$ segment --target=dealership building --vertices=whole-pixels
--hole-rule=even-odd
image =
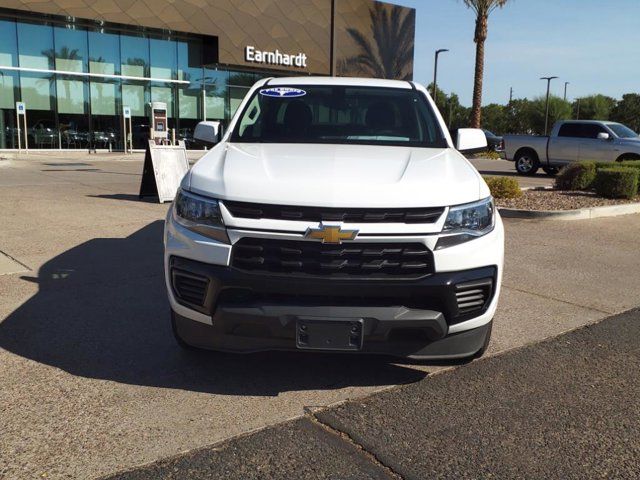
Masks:
[[[18,121],[27,123],[26,134],[30,149],[123,149],[123,110],[131,111],[133,147],[143,148],[148,137],[151,102],[163,102],[167,105],[168,127],[189,145],[195,124],[202,120],[220,120],[227,124],[250,86],[260,78],[287,75],[325,75],[412,79],[415,26],[415,10],[369,0],[145,0],[4,0],[0,9],[0,149],[18,149]],[[19,138],[24,146],[25,131],[22,127]]]

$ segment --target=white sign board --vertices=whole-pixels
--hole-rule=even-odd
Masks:
[[[24,115],[26,112],[26,104],[23,102],[16,102],[16,111],[18,115]]]
[[[140,198],[147,196],[157,196],[161,204],[162,203],[173,200],[180,185],[182,179],[189,169],[189,164],[184,143],[179,146],[174,146],[156,145],[154,141],[149,141],[149,147],[146,152],[140,194]]]
[[[130,119],[131,117],[131,108],[127,106],[124,106],[123,109],[123,115],[125,119]]]

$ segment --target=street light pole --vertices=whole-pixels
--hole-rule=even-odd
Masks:
[[[545,125],[544,136],[548,135],[548,125],[549,111],[550,89],[550,84],[553,79],[555,79],[560,78],[556,76],[552,76],[550,77],[543,77],[539,78],[542,80],[546,80],[547,82],[546,104]]]
[[[450,50],[446,49],[438,49],[435,53],[434,79],[433,84],[433,97],[434,103],[438,104],[437,103],[437,78],[438,62],[438,58],[441,53],[447,52]]]
[[[564,89],[564,100],[566,103],[567,99],[567,86],[571,83],[569,82],[565,82]]]

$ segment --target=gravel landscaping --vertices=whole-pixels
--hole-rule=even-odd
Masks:
[[[496,199],[497,206],[507,208],[523,210],[544,211],[574,210],[578,209],[602,206],[619,205],[640,202],[640,196],[630,200],[624,199],[610,199],[599,197],[594,192],[572,191],[540,190],[530,190],[522,192],[524,194],[521,198],[513,199]]]

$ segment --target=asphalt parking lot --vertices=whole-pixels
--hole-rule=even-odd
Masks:
[[[475,362],[471,365],[366,398],[311,412],[307,416],[219,444],[115,475],[108,480],[192,479],[196,480],[282,478],[315,479],[538,478],[578,479],[593,478],[637,478],[640,471],[640,408],[636,399],[640,393],[640,352],[637,339],[640,332],[640,311],[635,310],[543,342]]]
[[[139,159],[99,156],[65,159],[33,155],[27,160],[0,160],[0,248],[4,275],[0,275],[0,424],[0,478],[87,478],[104,475],[212,444],[304,415],[305,410],[363,398],[396,385],[427,385],[423,380],[443,367],[385,359],[320,355],[266,354],[243,357],[183,354],[172,342],[162,275],[162,221],[168,206],[137,199],[142,164]],[[637,306],[639,295],[637,248],[638,215],[571,223],[506,220],[507,253],[502,302],[497,315],[490,356],[539,341]]]
[[[480,158],[476,159],[475,158],[470,161],[484,176],[512,177],[517,179],[521,187],[526,188],[545,187],[552,186],[554,181],[554,177],[550,176],[539,170],[536,175],[530,176],[521,176],[516,173],[514,163],[510,161]]]

